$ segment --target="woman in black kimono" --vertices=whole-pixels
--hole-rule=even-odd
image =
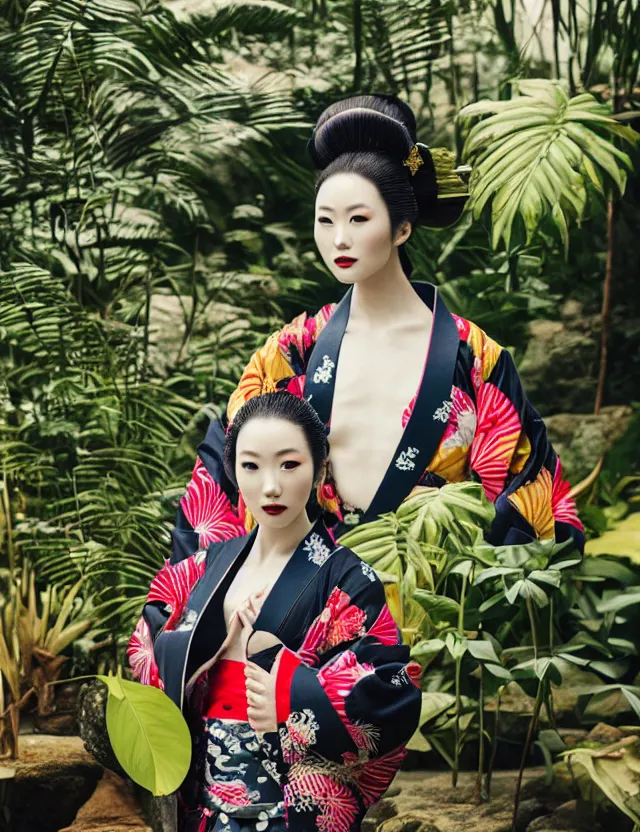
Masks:
[[[193,732],[194,750],[191,770],[180,792],[180,829],[186,832],[238,832],[282,829],[336,832],[358,830],[367,808],[388,788],[404,755],[404,747],[417,727],[420,711],[419,666],[411,662],[386,605],[384,589],[373,570],[347,548],[336,545],[322,518],[312,523],[307,513],[308,499],[326,464],[326,430],[311,405],[286,391],[253,398],[238,412],[226,440],[223,466],[258,523],[250,534],[217,543],[174,564],[167,563],[152,582],[144,612],[128,649],[132,671],[143,682],[161,687],[184,712]]]
[[[579,549],[583,543],[582,527],[559,460],[548,439],[544,424],[525,394],[510,354],[473,323],[449,312],[436,286],[410,282],[411,266],[404,247],[417,223],[442,227],[457,219],[464,205],[465,185],[454,172],[452,154],[417,143],[415,118],[410,108],[393,96],[359,96],[332,104],[319,118],[308,146],[320,173],[316,187],[315,240],[326,266],[340,283],[350,286],[340,303],[326,306],[314,315],[302,314],[270,337],[251,359],[228,403],[227,418],[231,423],[240,407],[254,396],[284,388],[310,402],[328,430],[330,446],[328,473],[318,489],[318,501],[337,537],[351,526],[396,510],[416,486],[435,486],[472,479],[481,483],[497,514],[487,540],[494,545],[522,544],[541,539],[573,540]],[[254,522],[222,464],[225,426],[214,420],[200,448],[191,480],[182,499],[173,538],[172,562],[178,562],[209,543],[250,531]]]

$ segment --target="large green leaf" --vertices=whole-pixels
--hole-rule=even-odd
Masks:
[[[640,512],[635,512],[616,524],[613,529],[606,531],[601,535],[588,541],[585,546],[585,554],[590,555],[615,555],[629,558],[632,562],[640,564]]]
[[[522,221],[528,243],[546,216],[551,216],[566,248],[570,226],[583,217],[589,198],[587,186],[590,182],[599,191],[621,194],[625,189],[627,170],[634,169],[630,157],[615,146],[615,139],[622,140],[633,146],[637,144],[640,136],[611,117],[609,108],[599,103],[591,94],[585,93],[570,99],[560,83],[536,79],[514,83],[521,94],[507,101],[490,102],[482,101],[463,108],[459,118],[470,119],[491,114],[471,128],[466,139],[463,155],[473,166],[470,207],[478,218],[487,204],[492,203],[492,243],[495,249],[502,240],[509,249],[517,216]]]
[[[414,599],[419,602],[427,612],[434,622],[445,621],[451,623],[457,620],[459,614],[460,606],[456,600],[443,595],[438,595],[430,591],[423,589],[416,589],[413,595]]]
[[[97,677],[107,685],[109,693],[106,712],[107,728],[110,740],[119,763],[132,780],[156,795],[170,794],[179,788],[187,773],[191,759],[191,740],[188,727],[179,709],[164,692],[154,687],[124,680],[119,676],[101,676]]]
[[[618,809],[630,818],[635,825],[640,825],[640,737],[627,737],[614,744],[598,750],[582,748],[567,752],[563,755],[568,761],[571,767],[580,767],[585,769],[591,779]]]

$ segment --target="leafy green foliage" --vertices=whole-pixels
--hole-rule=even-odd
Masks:
[[[614,136],[623,139],[632,146],[638,143],[640,135],[611,118],[609,110],[587,92],[569,99],[561,84],[540,80],[517,81],[516,87],[522,94],[507,101],[493,102],[483,101],[466,106],[459,115],[463,119],[494,113],[471,129],[466,139],[464,155],[473,165],[470,205],[477,219],[487,204],[492,201],[492,244],[496,248],[501,238],[508,249],[511,243],[515,218],[519,215],[524,225],[528,244],[544,217],[550,217],[567,249],[569,228],[573,221],[582,219],[588,202],[587,182],[600,193],[624,193],[627,177],[625,169],[633,170],[632,160],[611,141]]]
[[[114,752],[119,763],[132,780],[156,796],[170,794],[180,787],[187,773],[191,759],[191,738],[189,729],[180,710],[164,692],[154,687],[122,679],[119,675],[104,676],[97,676],[108,688],[106,715],[107,730]]]
[[[79,581],[98,606],[100,630],[126,643],[151,577],[167,555],[174,513],[208,420],[220,412],[252,350],[284,319],[337,299],[337,286],[315,255],[312,234],[313,176],[303,149],[312,121],[327,103],[355,91],[400,92],[416,110],[420,140],[461,147],[464,132],[452,118],[461,103],[491,97],[469,139],[487,206],[522,184],[493,226],[484,209],[447,231],[418,230],[409,245],[417,279],[436,281],[451,310],[469,318],[521,358],[537,319],[560,321],[566,305],[578,304],[586,325],[599,311],[606,244],[598,191],[621,191],[628,168],[618,137],[632,135],[608,116],[634,107],[638,52],[632,36],[635,11],[606,0],[578,17],[574,0],[554,5],[552,55],[518,42],[518,22],[503,3],[410,1],[399,15],[396,0],[300,0],[184,5],[153,0],[8,2],[0,10],[0,227],[0,462],[2,466],[0,546],[14,576],[26,556],[37,563],[40,585],[59,595]],[[388,520],[377,542],[391,543],[383,570],[389,601],[425,673],[420,748],[432,746],[456,769],[465,740],[484,733],[482,703],[516,681],[528,694],[546,696],[570,663],[595,672],[604,683],[586,701],[615,686],[627,703],[637,662],[637,575],[631,566],[604,555],[571,565],[549,545],[487,552],[478,533],[492,510],[479,496],[471,515],[444,492],[432,505],[435,523],[413,538],[407,523]],[[633,370],[640,330],[636,275],[638,215],[631,178],[620,211],[608,398],[614,404],[638,397]],[[583,502],[591,533],[607,532],[636,506],[627,450]],[[507,144],[536,149],[527,166],[514,152],[511,182],[500,181],[499,159]],[[540,148],[570,144],[564,162]],[[563,83],[506,80],[553,74]],[[565,41],[573,58],[566,67],[555,60]],[[536,125],[527,124],[524,107],[535,111]],[[570,245],[566,263],[557,233]]]

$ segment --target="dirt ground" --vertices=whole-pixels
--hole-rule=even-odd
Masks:
[[[105,771],[104,775],[91,798],[80,810],[73,824],[60,832],[135,832],[152,832],[143,820],[139,804],[123,780],[109,771]]]
[[[510,771],[494,772],[492,786],[492,798],[490,802],[476,805],[473,797],[476,773],[461,772],[456,789],[451,787],[451,774],[447,772],[413,771],[398,773],[390,790],[391,794],[399,787],[401,792],[396,796],[385,798],[374,809],[374,817],[365,821],[362,832],[369,832],[380,828],[385,832],[461,832],[466,829],[475,832],[506,832],[511,829],[516,772]],[[539,778],[544,772],[540,769],[530,769],[525,772],[525,783]],[[387,813],[395,810],[396,814],[390,819]]]

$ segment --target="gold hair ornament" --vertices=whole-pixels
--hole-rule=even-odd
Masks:
[[[422,158],[417,144],[414,144],[408,158],[404,160],[403,165],[409,168],[412,176],[414,176],[420,167],[424,164],[424,160]]]
[[[468,180],[471,169],[467,164],[456,167],[455,154],[447,148],[437,147],[430,147],[429,151],[433,160],[438,191],[438,199],[469,197]]]

